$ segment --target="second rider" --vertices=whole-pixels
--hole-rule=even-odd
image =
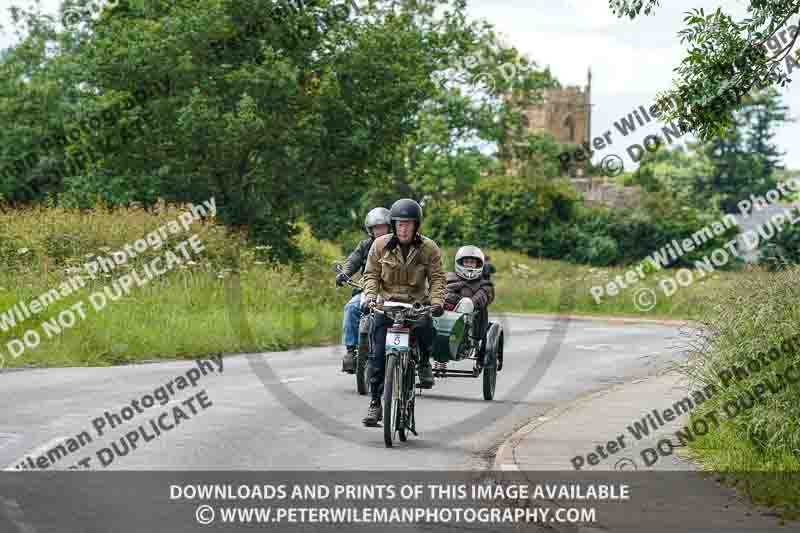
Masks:
[[[364,227],[369,237],[361,241],[345,262],[341,273],[336,276],[336,285],[341,286],[358,271],[363,275],[369,251],[375,239],[387,234],[390,227],[390,211],[383,207],[376,207],[366,215]],[[343,329],[343,340],[346,347],[346,351],[342,363],[342,372],[355,373],[355,356],[357,347],[359,322],[361,318],[361,311],[360,304],[361,296],[360,291],[354,289],[351,300],[344,306]]]

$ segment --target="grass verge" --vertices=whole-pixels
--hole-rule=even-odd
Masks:
[[[265,247],[250,246],[241,235],[228,232],[213,221],[197,222],[187,231],[171,236],[160,249],[150,249],[116,269],[88,282],[88,287],[48,306],[43,312],[23,321],[4,319],[16,302],[28,302],[70,278],[86,262],[120,249],[177,218],[187,207],[161,205],[151,212],[136,208],[110,209],[100,206],[88,212],[44,207],[0,213],[0,259],[5,267],[0,274],[0,351],[7,367],[28,366],[36,367],[109,365],[161,358],[179,358],[211,353],[268,351],[340,342],[342,307],[351,294],[348,289],[335,290],[330,264],[345,257],[340,247],[314,238],[305,226],[297,241],[306,258],[302,265],[285,266],[268,263]],[[536,260],[519,253],[488,250],[497,269],[495,302],[491,312],[530,312],[682,319],[694,319],[713,293],[735,286],[745,273],[715,273],[667,298],[658,290],[658,280],[672,274],[666,271],[654,273],[639,284],[597,303],[589,292],[592,287],[624,275],[625,269],[600,269],[549,260]],[[144,264],[195,233],[206,247],[196,260],[182,263],[172,271],[95,311],[87,299],[130,271],[142,272]],[[60,313],[79,302],[84,302],[86,317],[54,336],[44,333],[43,323],[57,321]],[[15,357],[7,344],[32,329],[38,331],[42,341]],[[643,310],[633,299],[636,289],[650,288],[657,297],[652,309]],[[451,271],[454,249],[444,249],[444,267]],[[241,306],[235,301],[241,287]]]
[[[138,209],[97,209],[80,212],[49,207],[0,213],[0,344],[1,362],[10,367],[102,366],[163,358],[188,358],[211,353],[272,351],[340,342],[342,308],[351,291],[334,287],[330,264],[344,255],[338,246],[315,239],[304,225],[297,241],[307,260],[299,265],[286,266],[268,263],[265,247],[250,246],[241,235],[227,231],[210,220],[166,239],[160,249],[149,249],[113,271],[88,282],[86,287],[52,303],[41,313],[22,321],[7,318],[14,303],[28,302],[74,276],[84,263],[118,250],[178,218],[187,206],[161,206],[151,213]],[[719,272],[697,277],[696,282],[667,296],[661,287],[675,272],[657,271],[615,296],[595,301],[590,290],[625,275],[626,268],[603,269],[530,258],[515,252],[488,250],[497,269],[495,312],[534,312],[697,320],[705,324],[686,371],[703,384],[719,383],[718,370],[745,361],[760,349],[799,332],[800,270],[769,273],[759,270]],[[796,384],[691,444],[692,456],[711,470],[728,473],[755,501],[775,507],[786,517],[796,516],[800,503],[799,487],[781,473],[800,471],[799,391]],[[88,298],[129,272],[142,270],[144,264],[194,234],[205,245],[201,254],[141,287],[137,287],[95,312]],[[45,334],[44,322],[55,324],[63,312],[81,301],[87,310],[85,317],[54,335]],[[23,338],[27,330],[38,330],[42,341],[16,357],[8,350],[9,342]],[[714,401],[703,403],[703,409],[719,408],[724,401],[736,400],[752,383],[745,380]],[[454,249],[444,249],[444,268],[451,270]],[[635,299],[644,288],[653,292],[648,300]],[[754,479],[753,471],[774,474]],[[797,362],[800,356],[791,352],[789,360]],[[778,364],[772,372],[786,371]]]
[[[715,295],[701,318],[702,325],[693,341],[689,359],[682,371],[702,387],[713,386],[718,392],[691,412],[693,421],[717,419],[707,434],[688,443],[691,458],[707,470],[725,474],[728,482],[741,488],[753,501],[773,507],[778,514],[787,518],[800,518],[800,360],[800,311],[796,304],[800,291],[800,267],[793,267],[776,273],[756,272],[740,279],[738,284],[729,291]]]

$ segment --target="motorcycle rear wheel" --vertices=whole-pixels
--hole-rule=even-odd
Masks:
[[[366,395],[368,391],[367,369],[368,347],[368,341],[366,333],[359,336],[359,343],[356,357],[355,372],[357,390],[360,395]]]

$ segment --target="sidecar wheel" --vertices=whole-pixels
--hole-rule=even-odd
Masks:
[[[483,369],[483,396],[485,400],[489,401],[493,400],[495,392],[497,368],[493,366],[491,367],[487,367]]]
[[[504,345],[502,328],[499,324],[493,323],[489,328],[485,340],[483,379],[483,394],[485,400],[493,400],[495,393],[497,372],[502,369],[503,346]]]
[[[502,371],[503,367],[503,353],[504,337],[502,332],[501,332],[498,339],[497,344],[497,370],[498,372]]]

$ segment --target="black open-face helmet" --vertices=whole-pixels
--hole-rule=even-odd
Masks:
[[[401,220],[412,220],[416,221],[415,228],[415,233],[418,233],[421,225],[423,216],[422,209],[419,203],[411,199],[400,199],[391,206],[390,213],[390,217],[392,230],[396,235],[396,221]]]

